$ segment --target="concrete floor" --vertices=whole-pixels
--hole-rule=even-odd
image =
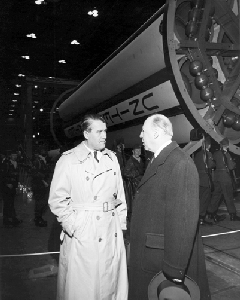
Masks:
[[[45,277],[47,271],[51,271],[51,267],[57,267],[58,259],[58,254],[53,252],[59,252],[59,237],[61,229],[55,218],[48,209],[45,218],[48,222],[48,227],[42,228],[36,227],[33,222],[33,216],[34,200],[30,201],[22,194],[18,194],[15,201],[18,215],[24,222],[17,228],[11,229],[2,227],[2,220],[0,216],[0,300],[54,300],[56,297],[56,272]],[[201,232],[205,249],[207,271],[212,298],[212,300],[240,300],[240,222],[231,222],[228,217],[223,222],[213,226],[201,226]],[[236,199],[235,204],[240,216],[240,200]],[[221,213],[227,213],[224,204],[220,208]],[[209,236],[210,235],[222,233],[219,235]],[[0,213],[1,211],[1,202],[0,204]]]

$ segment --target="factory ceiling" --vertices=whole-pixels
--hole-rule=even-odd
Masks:
[[[24,77],[59,78],[76,82],[80,82],[85,78],[109,56],[159,9],[166,2],[158,0],[145,1],[141,0],[37,0],[9,0],[0,2],[0,74],[1,120],[5,122],[10,116],[17,119],[19,111],[16,107],[10,112],[13,100],[21,96],[20,85]]]

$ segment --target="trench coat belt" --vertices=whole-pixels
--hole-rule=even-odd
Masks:
[[[112,200],[113,201],[108,201],[97,203],[99,202],[93,203],[76,204],[72,205],[73,209],[81,210],[86,211],[90,210],[95,211],[100,211],[107,212],[115,209],[116,205],[116,201]]]

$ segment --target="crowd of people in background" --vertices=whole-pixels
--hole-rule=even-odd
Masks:
[[[234,194],[240,191],[235,190],[238,187],[236,175],[235,177],[236,163],[229,151],[229,140],[225,138],[221,141],[215,150],[211,152],[211,145],[212,141],[210,136],[203,137],[203,143],[201,148],[192,155],[199,174],[199,194],[200,208],[199,219],[200,225],[212,225],[224,220],[226,218],[226,214],[218,215],[218,209],[222,202],[225,203],[229,215],[230,221],[240,221],[240,217],[236,213],[236,208],[234,202]]]
[[[38,146],[35,150],[32,160],[30,160],[25,156],[21,147],[15,147],[2,153],[1,152],[0,165],[0,196],[2,203],[3,226],[9,228],[19,226],[24,221],[17,217],[15,206],[15,199],[18,191],[24,189],[31,192],[34,197],[34,214],[33,219],[36,226],[41,227],[46,227],[48,222],[43,219],[43,215],[46,211],[48,207],[48,201],[49,189],[53,172],[55,161],[48,156],[48,147],[44,144]]]

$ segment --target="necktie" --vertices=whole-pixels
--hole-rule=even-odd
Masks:
[[[99,164],[99,161],[97,157],[97,151],[94,151],[94,157]]]

